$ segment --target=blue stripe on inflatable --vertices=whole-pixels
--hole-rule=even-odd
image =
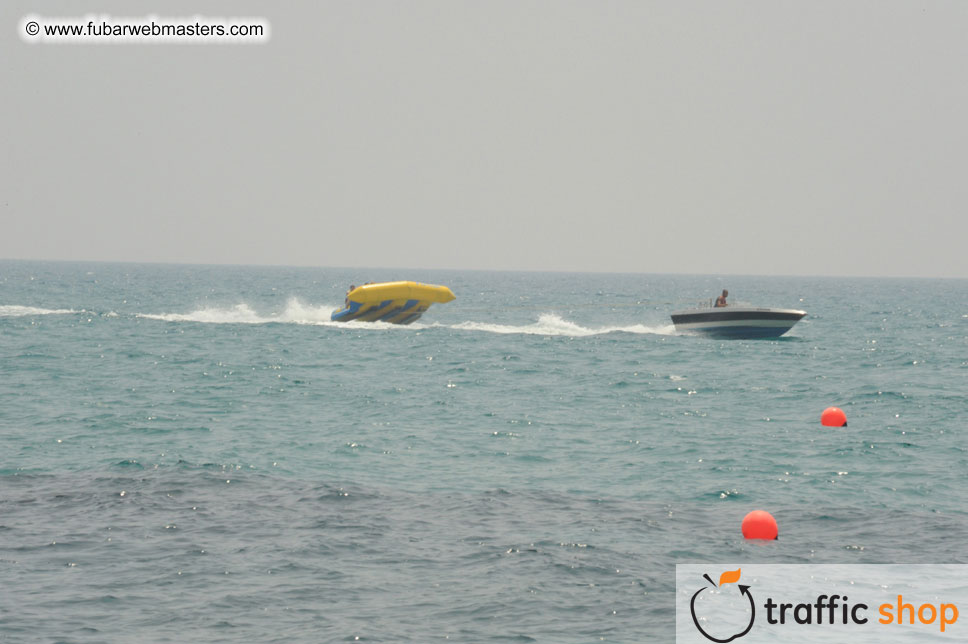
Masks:
[[[331,315],[331,321],[350,321],[354,320],[371,321],[391,321],[397,324],[409,324],[420,318],[429,306],[429,302],[425,307],[418,299],[406,300],[404,305],[392,308],[388,308],[394,300],[385,300],[375,305],[369,305],[351,301],[348,307],[335,311]]]
[[[381,321],[386,321],[416,306],[420,302],[417,300],[408,300],[404,305],[391,310],[381,315],[378,319]]]
[[[331,320],[336,321],[353,319],[361,307],[361,303],[355,302],[350,302],[348,307],[346,308],[335,311],[331,314]]]
[[[354,318],[364,321],[374,321],[380,318],[384,309],[392,304],[392,300],[385,300],[375,306],[371,306],[362,311],[358,316]]]

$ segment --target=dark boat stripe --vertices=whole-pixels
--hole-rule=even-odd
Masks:
[[[725,311],[719,312],[676,314],[671,315],[674,324],[709,322],[718,322],[738,320],[780,320],[796,322],[802,318],[805,314],[765,311]]]

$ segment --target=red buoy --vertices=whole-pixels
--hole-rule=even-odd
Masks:
[[[847,421],[845,413],[840,408],[834,407],[829,407],[823,411],[821,417],[821,422],[823,426],[840,427],[847,426]]]
[[[776,521],[770,513],[762,510],[753,510],[744,517],[741,527],[744,538],[749,539],[761,539],[774,540],[778,538],[778,526]]]

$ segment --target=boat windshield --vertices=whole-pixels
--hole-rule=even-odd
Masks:
[[[701,300],[695,304],[694,308],[699,309],[708,309],[717,308],[715,305],[716,298],[710,298],[705,300]],[[753,306],[750,302],[735,300],[728,303],[728,308],[750,308]]]

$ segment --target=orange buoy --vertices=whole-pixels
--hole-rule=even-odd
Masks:
[[[823,426],[842,427],[847,425],[847,421],[845,413],[840,409],[836,407],[829,407],[821,413],[821,422]]]
[[[770,513],[762,510],[753,510],[744,517],[741,527],[744,538],[749,539],[761,539],[774,540],[778,538],[778,526],[776,521]]]

